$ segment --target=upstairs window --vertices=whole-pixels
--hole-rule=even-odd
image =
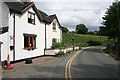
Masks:
[[[52,44],[53,44],[57,43],[57,39],[56,38],[52,38]]]
[[[35,24],[35,14],[31,12],[28,11],[28,23]]]
[[[53,30],[56,31],[56,24],[57,23],[53,22]]]
[[[36,47],[36,39],[37,35],[31,34],[24,34],[24,49],[35,49]]]

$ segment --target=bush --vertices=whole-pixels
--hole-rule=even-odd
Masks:
[[[87,42],[89,46],[97,46],[102,44],[98,41],[93,41],[91,40]]]
[[[70,53],[72,51],[69,50],[67,51],[66,52],[66,53]]]
[[[63,42],[59,42],[61,43],[56,43],[51,46],[52,49],[56,49],[57,48],[61,49],[65,49],[66,46],[65,46]]]
[[[57,58],[60,54],[60,56],[64,55],[64,53],[65,52],[61,51],[57,53],[56,56]]]
[[[62,46],[62,43],[56,43],[52,45],[51,48],[53,49],[58,48]]]

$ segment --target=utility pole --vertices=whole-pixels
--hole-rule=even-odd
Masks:
[[[119,50],[120,38],[120,22],[119,11],[119,7],[118,6],[119,2],[120,1],[116,0],[117,4],[117,9],[118,21],[118,35],[116,47],[116,60],[118,60],[118,55],[119,57],[118,53],[119,55]]]

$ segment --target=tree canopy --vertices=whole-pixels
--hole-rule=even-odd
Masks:
[[[80,25],[76,25],[76,32],[79,34],[86,34],[88,32],[88,28],[85,28],[87,27],[83,24],[78,24]]]
[[[120,23],[119,21],[118,23],[118,18],[120,15],[120,14],[119,15],[119,16],[118,16],[118,10],[119,10],[119,14],[120,13],[120,2],[119,3],[115,2],[112,2],[114,3],[110,6],[109,7],[105,13],[104,17],[103,18],[104,22],[103,20],[103,25],[104,23],[105,27],[104,29],[109,37],[110,38],[116,39],[116,38],[120,37],[118,34],[119,34],[119,30],[118,32],[119,29],[119,25],[117,24]]]
[[[66,32],[65,33],[69,32],[69,31],[66,27],[62,27],[62,32]]]

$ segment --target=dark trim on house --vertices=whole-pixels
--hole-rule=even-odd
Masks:
[[[8,27],[9,26],[0,28],[0,34],[2,34],[8,32]]]
[[[1,44],[2,44],[4,43],[0,41],[0,67],[1,65]]]
[[[25,37],[28,37],[28,46],[25,46],[25,42],[24,45],[24,49],[27,50],[33,49],[31,50],[37,49],[36,46],[36,39],[37,35],[33,34],[31,34],[23,33],[24,39],[25,39]],[[32,37],[32,46],[30,46],[30,37]],[[33,41],[35,40],[35,45]],[[34,38],[35,38],[35,39],[34,40]],[[24,41],[25,41],[25,40],[24,40]]]
[[[46,31],[46,21],[45,24],[45,45],[44,54],[45,56],[45,51],[47,48],[47,42]]]
[[[28,12],[28,23],[36,25],[35,24],[35,13],[33,13],[29,11]],[[34,23],[32,23],[32,15],[34,15]],[[29,13],[31,15],[30,18],[31,21],[29,23]]]
[[[45,50],[47,47],[47,42],[46,31],[46,22],[45,24]]]
[[[13,20],[13,47],[14,45],[13,54],[13,61],[15,61],[15,13],[14,11]]]
[[[37,35],[35,34],[31,34],[23,33],[24,36],[33,37],[37,37]]]

